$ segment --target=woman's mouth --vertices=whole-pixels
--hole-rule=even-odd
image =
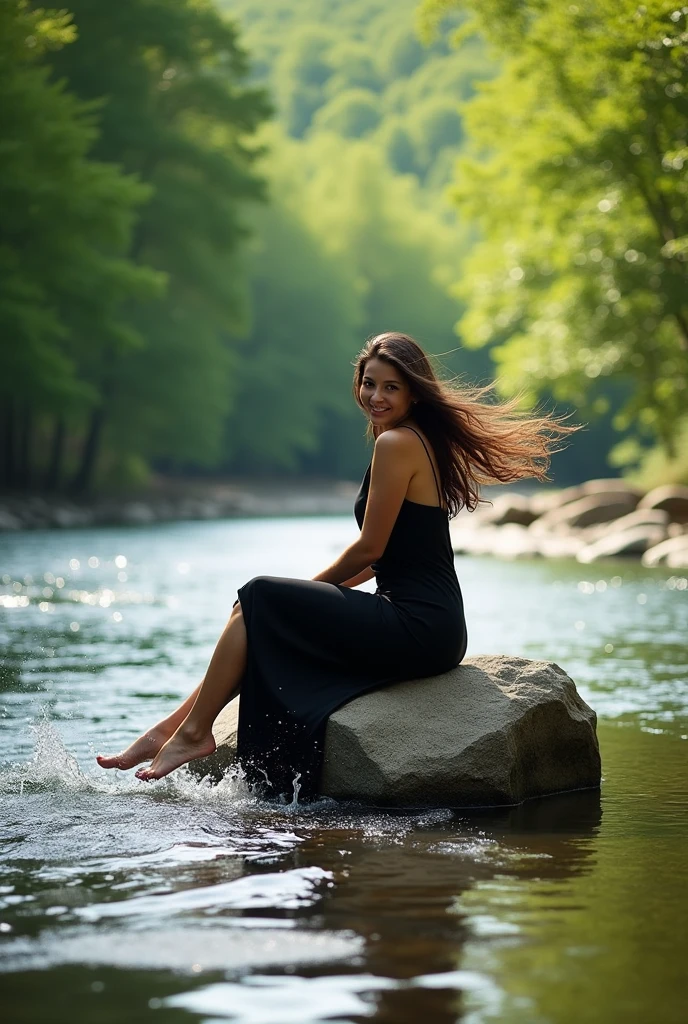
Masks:
[[[369,405],[369,409],[372,415],[381,415],[391,410],[387,407],[383,408],[376,408]]]

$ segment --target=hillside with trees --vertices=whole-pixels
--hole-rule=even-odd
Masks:
[[[387,329],[409,330],[437,357],[445,371],[480,383],[497,373],[502,391],[572,411],[589,426],[557,462],[557,483],[608,473],[608,450],[620,466],[645,458],[655,477],[686,475],[686,229],[686,15],[660,0],[647,4],[510,4],[404,0],[251,0],[124,0],[117,5],[75,0],[67,11],[52,12],[26,0],[9,0],[0,10],[0,125],[5,143],[1,181],[0,390],[3,400],[2,480],[5,488],[61,490],[77,494],[143,485],[151,473],[358,476],[367,457],[363,421],[350,396],[351,363],[366,336]]]

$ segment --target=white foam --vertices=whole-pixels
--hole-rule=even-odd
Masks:
[[[14,763],[0,770],[0,793],[15,795],[45,791],[115,795],[131,794],[140,797],[175,800],[218,807],[253,808],[264,806],[259,794],[248,785],[240,768],[230,768],[219,782],[209,777],[200,778],[185,768],[180,768],[163,779],[152,782],[140,782],[133,773],[102,769],[95,762],[91,771],[83,771],[75,755],[68,750],[56,725],[44,715],[30,726],[34,737],[34,754],[28,761]],[[271,809],[286,813],[303,810],[302,806],[293,801],[283,806],[271,804]]]

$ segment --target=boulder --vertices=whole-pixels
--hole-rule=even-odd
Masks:
[[[647,549],[665,540],[667,533],[665,526],[645,525],[609,534],[582,548],[576,555],[577,561],[584,564],[588,564],[603,558],[643,554]]]
[[[659,509],[638,509],[612,522],[589,528],[590,540],[594,540],[637,527],[661,527],[668,528],[670,520],[667,512]]]
[[[670,537],[651,547],[647,548],[642,557],[642,564],[647,567],[655,567],[659,565],[666,564],[673,568],[683,568],[688,567],[688,534],[682,534]]]
[[[644,509],[661,509],[667,512],[672,522],[688,523],[688,486],[676,485],[665,485],[656,488],[647,493],[640,501],[638,507]]]
[[[455,554],[482,555],[490,555],[509,559],[533,557],[539,554],[537,540],[526,527],[512,523],[501,527],[489,525],[467,528],[463,530],[455,529],[451,531],[452,546]]]
[[[499,495],[494,501],[493,506],[483,512],[483,521],[496,526],[509,525],[527,526],[537,518],[539,513],[535,512],[531,506],[530,498],[517,493]]]
[[[626,495],[630,498],[634,497],[638,502],[644,493],[640,489],[630,484],[622,478],[604,478],[589,480],[580,485],[583,496],[605,496],[613,494]]]
[[[618,490],[613,492],[584,496],[562,506],[551,510],[533,522],[530,528],[535,532],[557,531],[562,528],[581,528],[613,521],[633,511],[638,503],[638,497],[636,493]]]
[[[640,500],[643,492],[620,478],[591,479],[580,485],[574,485],[559,491],[543,491],[536,494],[531,498],[531,507],[539,516],[555,509],[561,508],[585,497],[595,497],[607,499],[621,495],[626,496],[630,503],[631,499]]]
[[[581,699],[571,678],[556,664],[506,656],[483,656],[470,659],[446,674],[382,688],[349,702],[330,717],[326,733],[321,793],[338,799],[355,800],[382,806],[484,806],[517,804],[527,799],[557,792],[600,786],[600,767],[595,712]],[[237,700],[219,715],[214,730],[219,749],[211,757],[192,763],[197,773],[218,775],[235,760]]]
[[[543,533],[534,538],[536,540],[538,553],[546,558],[575,558],[580,550],[587,545],[585,538],[581,534]]]

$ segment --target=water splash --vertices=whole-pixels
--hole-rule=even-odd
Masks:
[[[44,710],[41,717],[30,726],[34,739],[34,754],[28,761],[12,763],[0,769],[0,794],[19,795],[49,792],[95,794],[110,796],[130,796],[157,801],[168,801],[241,811],[268,809],[279,816],[310,815],[337,807],[336,801],[325,797],[306,805],[298,802],[300,773],[294,779],[292,801],[282,804],[264,801],[261,785],[251,786],[239,765],[230,766],[219,781],[213,776],[200,777],[184,766],[163,779],[152,782],[140,782],[133,773],[102,769],[94,763],[92,770],[84,770],[76,757],[67,747],[57,727]]]
[[[96,764],[91,771],[84,771],[75,755],[69,751],[57,727],[45,713],[30,727],[34,737],[34,754],[27,762],[16,762],[0,769],[0,793],[15,795],[46,792],[95,793],[106,795],[122,795],[129,794],[156,800],[162,799],[211,805],[230,805],[236,808],[260,805],[259,797],[247,784],[239,767],[231,768],[218,783],[209,777],[200,778],[183,768],[162,780],[152,783],[142,783],[131,773],[100,769]]]

